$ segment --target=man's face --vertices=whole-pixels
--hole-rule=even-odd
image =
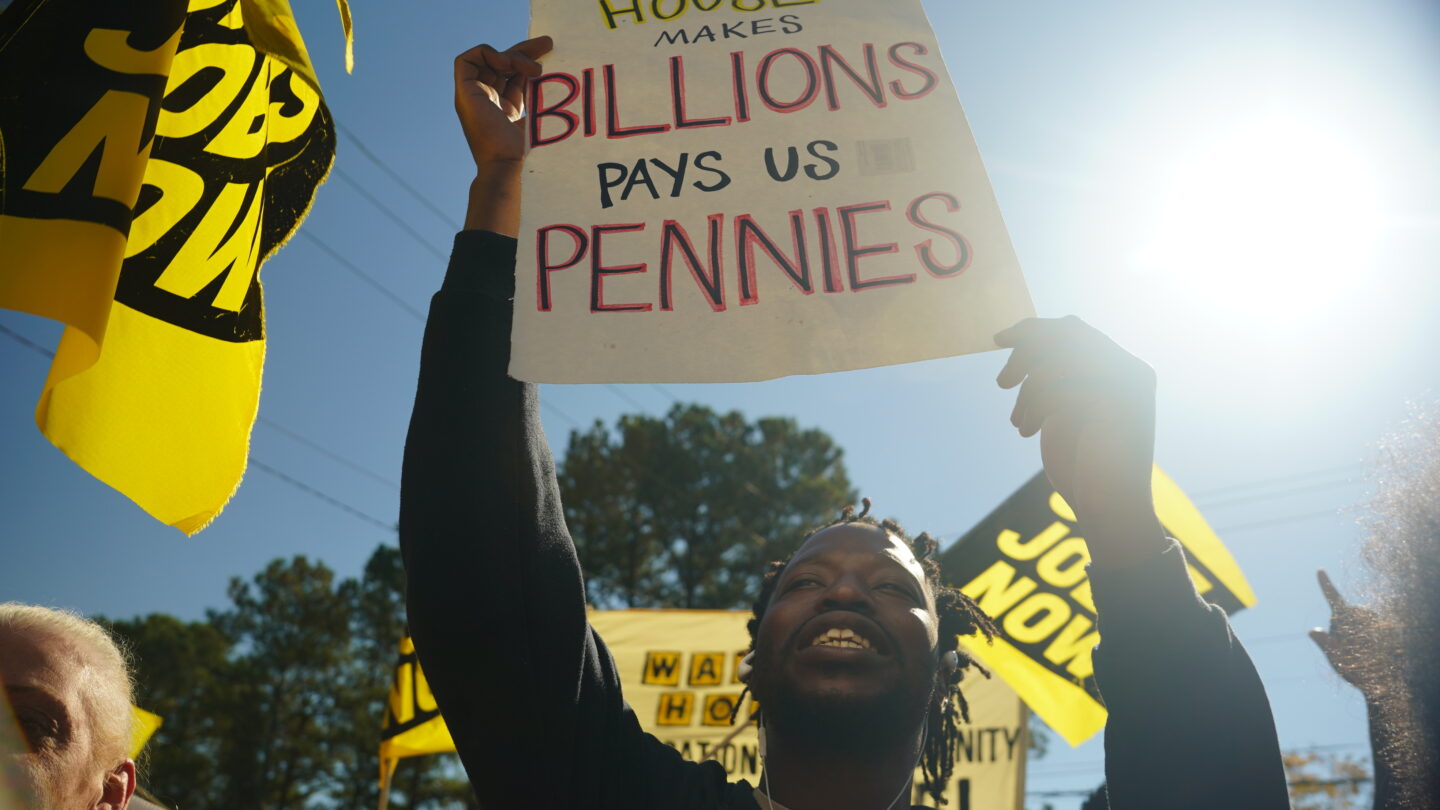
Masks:
[[[63,639],[46,632],[31,633],[0,629],[0,679],[29,751],[18,756],[19,769],[29,784],[21,787],[31,793],[30,806],[39,810],[87,810],[98,807],[124,807],[107,788],[107,769],[115,763],[97,763],[86,691],[95,673],[80,649]]]
[[[925,580],[923,569],[906,543],[880,528],[863,524],[839,524],[816,533],[799,550],[781,574],[757,632],[755,674],[751,685],[768,716],[783,718],[794,710],[801,716],[817,717],[843,712],[856,719],[873,711],[912,723],[923,711],[934,689],[937,662],[934,651],[938,634],[934,597]]]

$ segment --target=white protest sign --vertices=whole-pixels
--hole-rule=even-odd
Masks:
[[[1034,312],[981,160],[918,0],[532,0],[532,35],[549,34],[556,43],[530,96],[530,142],[518,253],[511,375],[538,382],[733,382],[879,366],[992,349],[992,335]]]

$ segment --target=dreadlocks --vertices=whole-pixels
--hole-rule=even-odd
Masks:
[[[935,558],[939,543],[926,532],[912,538],[892,519],[881,520],[869,515],[871,501],[862,497],[862,509],[857,513],[854,506],[845,507],[838,518],[805,534],[799,546],[819,532],[837,525],[858,523],[879,528],[899,538],[909,546],[925,572],[925,578],[934,594],[939,625],[937,656],[953,651],[957,653],[959,665],[937,689],[929,712],[921,764],[924,776],[923,789],[936,803],[945,803],[944,790],[949,781],[959,749],[960,722],[969,722],[968,705],[958,685],[965,671],[972,667],[988,678],[991,674],[959,647],[959,637],[981,633],[990,641],[999,633],[992,619],[982,611],[977,603],[958,589],[943,585],[940,578],[940,564]],[[762,580],[759,594],[753,605],[753,615],[747,624],[753,650],[759,626],[776,588],[781,574],[794,556],[794,552],[783,561],[771,562]]]

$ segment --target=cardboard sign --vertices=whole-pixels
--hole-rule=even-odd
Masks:
[[[517,262],[515,321],[510,373],[518,379],[547,382],[694,382],[747,381],[909,362],[995,348],[991,336],[1034,312],[987,177],[919,0],[597,0],[532,0],[532,35],[551,34],[556,45],[530,89],[528,126],[530,142]]]
[[[694,762],[712,758],[725,767],[731,779],[758,785],[762,767],[754,723],[744,723],[756,707],[747,694],[737,714],[739,734],[729,720],[744,687],[735,677],[735,665],[750,646],[746,625],[750,611],[678,610],[591,611],[589,621],[607,644],[621,678],[625,701],[634,709],[641,727]],[[948,791],[949,807],[1021,808],[1027,745],[1025,710],[1017,694],[999,678],[986,679],[973,672],[960,685],[970,706],[971,724],[962,727],[958,761]],[[381,774],[393,773],[397,758],[455,749],[408,639],[403,641],[382,732]],[[917,786],[923,774],[916,769]]]
[[[1092,650],[1100,640],[1087,572],[1090,557],[1083,538],[1075,535],[1075,514],[1039,472],[942,555],[942,575],[947,583],[960,586],[1002,627],[1003,635],[990,644],[975,638],[961,639],[967,649],[1019,693],[1029,707],[1072,745],[1078,745],[1105,726],[1106,715],[1093,674]],[[1256,598],[1237,563],[1179,487],[1156,466],[1151,480],[1156,512],[1167,533],[1183,545],[1190,563],[1190,576],[1201,596],[1232,614],[1255,603]]]

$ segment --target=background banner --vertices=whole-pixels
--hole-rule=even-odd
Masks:
[[[961,639],[969,651],[1013,687],[1033,711],[1072,745],[1078,745],[1104,727],[1106,716],[1093,675],[1092,649],[1100,640],[1087,572],[1090,558],[1083,539],[1075,534],[1075,515],[1041,472],[1032,478],[942,555],[942,574],[946,582],[958,586],[996,620],[1004,633],[991,645],[976,637]],[[1167,532],[1185,546],[1191,577],[1202,597],[1232,614],[1255,603],[1256,598],[1237,563],[1179,487],[1156,466],[1152,481],[1156,511]]]
[[[297,229],[334,157],[333,126],[286,0],[15,0],[0,15],[0,305],[67,324],[35,412],[42,433],[76,463],[165,523],[194,534],[218,514],[241,481],[258,402],[265,347],[259,266]]]
[[[990,336],[1034,312],[988,179],[919,0],[774,0],[690,2],[532,0],[531,33],[555,38],[544,75],[532,83],[528,122],[531,147],[525,176],[511,375],[546,382],[655,382],[746,381],[902,363],[995,348]]]
[[[738,735],[728,721],[744,687],[735,677],[735,665],[748,648],[747,611],[663,610],[591,611],[589,621],[608,645],[621,675],[625,697],[643,728],[694,762],[713,757],[725,767],[733,780],[744,779],[757,786],[761,769],[754,723],[745,722],[755,705],[748,695],[740,706]],[[1022,808],[1025,759],[1028,741],[1025,710],[1016,693],[998,678],[988,680],[972,672],[961,685],[970,706],[972,723],[962,728],[960,756],[949,792],[951,808]],[[399,758],[455,749],[407,638],[403,642],[382,731],[381,764],[383,784]]]

